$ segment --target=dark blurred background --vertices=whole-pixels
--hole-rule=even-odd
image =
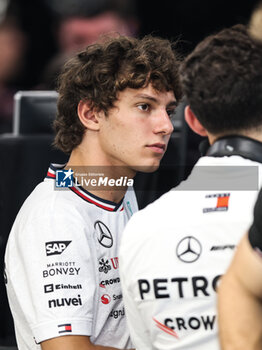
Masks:
[[[151,33],[172,39],[180,38],[184,43],[184,48],[185,52],[192,50],[196,43],[208,34],[227,26],[237,23],[247,23],[250,17],[251,12],[256,4],[255,0],[244,1],[230,0],[215,0],[211,1],[205,0],[163,0],[159,1],[139,0],[126,1],[125,7],[125,0],[118,1],[111,1],[114,3],[109,10],[120,9],[126,18],[132,18],[137,21],[137,28],[136,32],[140,35]],[[81,3],[88,3],[88,0],[75,1],[61,0],[39,0],[35,1],[31,0],[10,0],[10,8],[9,13],[16,18],[28,37],[29,41],[26,70],[26,74],[24,82],[28,86],[37,84],[44,69],[49,59],[59,51],[56,35],[57,35],[58,22],[69,16],[78,16],[95,17],[98,13],[102,13],[108,1],[102,0],[91,0],[89,5],[81,6]],[[91,3],[97,3],[93,7]],[[56,3],[60,3],[60,5],[55,6]]]
[[[179,39],[178,49],[186,56],[203,37],[226,26],[230,26],[237,23],[247,23],[253,10],[258,2],[254,0],[245,1],[229,0],[198,1],[190,0],[163,0],[159,1],[137,0],[0,0],[0,133],[11,131],[12,106],[12,99],[14,92],[20,89],[54,89],[54,78],[59,67],[72,52],[96,40],[99,34],[112,30],[124,34],[142,36],[149,33],[175,40]]]
[[[183,42],[183,49],[185,53],[191,51],[197,43],[206,35],[227,26],[237,23],[247,23],[257,1],[253,0],[244,1],[230,0],[215,0],[211,1],[205,0],[162,0],[156,1],[142,0],[118,1],[96,0],[77,0],[73,1],[67,0],[10,0],[7,13],[15,19],[28,38],[28,46],[23,84],[29,87],[34,86],[41,82],[42,74],[49,60],[61,50],[57,37],[59,22],[71,16],[94,17],[103,12],[107,5],[109,11],[117,9],[124,16],[137,22],[135,32],[139,35],[151,33],[172,39],[180,38]],[[108,6],[109,2],[114,3]]]

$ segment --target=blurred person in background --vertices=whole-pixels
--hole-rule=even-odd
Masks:
[[[77,51],[96,41],[101,35],[107,34],[115,35],[117,34],[131,36],[136,36],[138,29],[138,22],[134,14],[134,4],[129,0],[116,1],[112,0],[95,0],[87,1],[79,0],[74,2],[74,7],[70,9],[66,10],[64,1],[62,9],[57,6],[56,10],[61,12],[60,13],[57,29],[57,40],[61,51],[68,53]],[[50,6],[55,10],[54,2],[49,0],[45,0],[50,2]]]
[[[262,3],[260,0],[252,13],[250,17],[249,24],[249,30],[251,35],[258,40],[262,41]]]
[[[50,61],[47,65],[42,77],[42,81],[39,87],[41,88],[54,89],[56,84],[57,77],[64,62],[73,54],[78,51],[95,42],[102,37],[114,36],[119,35],[136,36],[139,29],[139,23],[136,16],[135,5],[131,0],[93,0],[89,1],[81,0],[74,1],[70,0],[61,1],[45,0],[47,6],[53,15],[54,20],[53,33],[57,44],[58,52]]]
[[[19,89],[20,85],[19,81],[20,75],[24,66],[25,55],[27,46],[27,40],[25,35],[23,32],[12,19],[6,19],[0,23],[0,133],[10,132],[12,128],[13,102],[13,94]]]

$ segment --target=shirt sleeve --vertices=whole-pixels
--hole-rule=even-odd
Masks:
[[[88,226],[83,224],[78,214],[73,212],[71,207],[70,215],[60,211],[36,215],[33,219],[18,219],[12,230],[7,249],[6,258],[7,289],[12,311],[15,315],[15,319],[28,325],[37,343],[52,338],[65,335],[85,335],[90,336],[92,332],[93,309],[95,294],[96,279],[92,256],[92,243],[86,231]]]

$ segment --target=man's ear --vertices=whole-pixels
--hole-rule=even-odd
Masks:
[[[79,118],[81,122],[87,129],[95,131],[98,131],[100,126],[98,120],[98,115],[95,109],[94,108],[90,108],[88,101],[82,100],[81,100],[78,105],[77,111],[78,113]]]
[[[196,133],[201,136],[207,136],[207,132],[206,130],[199,121],[191,109],[190,106],[186,106],[185,108],[184,115],[186,121],[190,128]]]

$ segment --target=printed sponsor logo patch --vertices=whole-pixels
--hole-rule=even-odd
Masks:
[[[110,312],[109,317],[116,319],[119,319],[117,318],[121,317],[125,316],[125,311],[124,307],[121,309],[114,309]]]
[[[109,260],[105,260],[102,258],[99,262],[99,272],[104,272],[106,275],[111,269],[111,267],[109,263]]]
[[[196,261],[200,256],[202,251],[202,247],[200,243],[197,239],[192,236],[187,236],[182,239],[178,244],[176,250],[176,254],[179,260],[186,263],[192,263]]]
[[[106,286],[107,286],[120,283],[120,278],[118,277],[116,278],[109,279],[103,280],[101,281],[99,285],[102,288],[106,288]]]
[[[179,339],[179,338],[177,334],[174,330],[163,324],[153,317],[153,319],[157,327],[166,333],[171,335],[176,338]]]
[[[70,324],[60,324],[62,325],[58,325],[58,332],[59,334],[66,333],[71,333],[72,331],[72,325]]]
[[[98,221],[95,222],[94,226],[97,236],[98,241],[103,247],[108,248],[112,247],[113,245],[113,238],[112,234],[107,226],[102,222],[98,220]]]
[[[69,298],[53,299],[48,301],[48,307],[51,308],[61,307],[72,306],[77,306],[82,305],[82,302],[81,297],[79,294],[77,297],[73,298]]]
[[[106,259],[108,258],[103,258],[99,260],[99,272],[104,272],[106,274],[113,268],[115,270],[117,270],[119,267],[119,262],[118,257],[113,257],[115,258]]]
[[[101,301],[103,304],[109,304],[111,302],[111,298],[108,294],[104,294],[103,296],[102,294]]]
[[[47,284],[49,285],[44,285],[44,292],[46,293],[50,293],[55,291],[56,290],[69,290],[82,289],[82,285],[80,284],[75,285],[67,284],[55,284],[57,285],[51,284]]]
[[[50,268],[47,270],[43,270],[43,276],[44,278],[51,277],[58,275],[65,275],[72,276],[79,275],[80,268],[73,267],[67,268],[69,267],[62,267],[60,268]]]
[[[228,211],[229,203],[230,193],[220,193],[216,194],[206,195],[205,198],[210,199],[215,199],[216,201],[215,203],[214,201],[214,206],[210,207],[203,208],[203,213],[218,212],[224,211]]]
[[[69,245],[72,241],[51,241],[45,243],[46,255],[48,256],[55,255],[59,255],[63,253],[64,251]]]

